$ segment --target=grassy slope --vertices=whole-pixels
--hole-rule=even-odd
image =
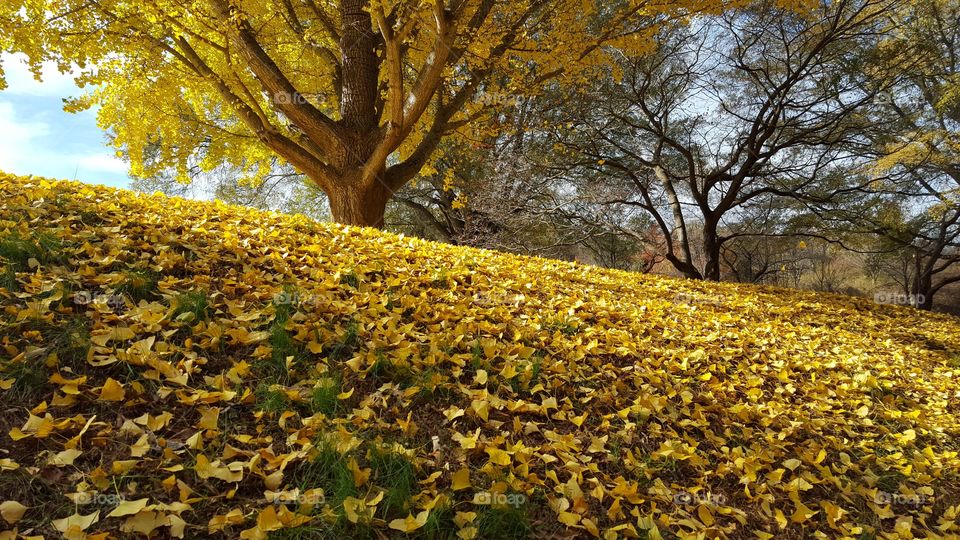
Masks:
[[[191,537],[350,537],[409,534],[426,538],[479,537],[679,536],[808,538],[818,533],[827,537],[957,537],[960,499],[960,320],[846,297],[731,284],[704,284],[462,248],[240,208],[0,175],[0,253],[8,264],[0,276],[0,406],[0,497],[28,506],[15,528],[49,535],[75,524],[74,532],[148,530]],[[473,504],[486,490],[511,496],[514,506]],[[272,505],[277,491],[293,502]],[[121,516],[107,516],[122,499]]]

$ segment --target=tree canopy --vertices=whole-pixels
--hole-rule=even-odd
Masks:
[[[440,139],[471,124],[479,126],[495,97],[534,94],[548,81],[574,85],[586,81],[592,65],[607,62],[612,51],[633,56],[651,50],[650,36],[660,20],[724,8],[724,1],[653,1],[527,0],[514,3],[485,0],[416,1],[322,0],[162,0],[147,3],[127,0],[20,0],[0,6],[0,48],[25,54],[38,74],[42,62],[55,61],[63,71],[76,70],[78,81],[91,91],[67,103],[70,111],[100,105],[99,122],[113,134],[113,145],[130,157],[133,175],[144,176],[172,166],[184,182],[193,170],[209,170],[227,161],[255,180],[269,174],[278,159],[296,168],[327,193],[335,220],[346,223],[381,225],[384,206],[393,193],[431,163]]]

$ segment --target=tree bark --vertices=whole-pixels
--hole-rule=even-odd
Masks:
[[[922,258],[920,254],[916,252],[915,259],[917,261],[916,272],[912,293],[908,299],[910,304],[920,310],[931,311],[933,308],[933,297],[934,293],[933,282],[933,278],[929,266],[920,264]]]
[[[359,169],[352,172],[341,181],[331,186],[327,193],[333,220],[340,224],[381,228],[384,224],[384,214],[387,203],[392,196],[391,190],[378,178],[370,183],[365,184],[360,181],[362,173]]]
[[[368,0],[341,0],[340,9],[343,28],[340,43],[340,48],[343,59],[342,73],[343,81],[340,109],[343,122],[348,129],[358,135],[359,140],[365,140],[368,133],[376,129],[378,118],[377,104],[380,61],[377,54],[378,36],[373,32],[371,16],[368,10]],[[363,158],[370,157],[364,154]],[[348,152],[354,149],[348,148]]]
[[[721,243],[718,237],[717,230],[717,224],[708,220],[703,229],[703,244],[705,260],[704,274],[703,278],[710,281],[720,281],[721,277]]]

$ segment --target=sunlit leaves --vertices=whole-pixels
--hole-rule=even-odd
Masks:
[[[745,5],[741,0],[676,0],[669,2],[620,2],[573,0],[498,2],[468,0],[452,4],[391,0],[362,2],[364,32],[373,32],[377,57],[352,66],[345,62],[351,46],[349,28],[341,19],[348,2],[289,1],[280,3],[258,0],[204,2],[107,0],[10,0],[0,6],[0,50],[25,53],[32,70],[39,72],[44,61],[73,72],[86,93],[67,100],[65,108],[72,113],[96,107],[100,126],[109,131],[111,145],[130,162],[132,175],[148,177],[170,171],[180,182],[229,163],[246,184],[263,181],[279,162],[288,162],[324,185],[332,181],[324,171],[328,165],[343,175],[344,153],[349,153],[351,165],[385,167],[388,155],[401,160],[436,149],[428,143],[439,133],[458,132],[474,142],[503,128],[502,122],[489,120],[520,99],[538,95],[550,85],[560,84],[574,92],[615,57],[645,54],[655,47],[654,30],[668,19],[683,20],[695,12],[719,13],[724,7]],[[363,133],[345,133],[357,119],[347,117],[354,97],[367,93],[371,79],[378,104],[362,121],[371,127]],[[251,58],[269,58],[270,72],[282,75],[270,84]],[[368,137],[390,142],[374,151],[354,142]],[[241,45],[240,29],[249,30],[248,39],[257,42],[256,53]],[[410,161],[430,176],[435,158]],[[308,123],[291,117],[291,107],[307,115]],[[809,0],[780,2],[797,8],[811,4]],[[327,128],[318,130],[314,124],[320,115]],[[460,195],[453,205],[466,204]],[[351,70],[371,70],[360,76]]]
[[[98,533],[189,537],[195,530],[226,538],[264,538],[301,527],[335,530],[340,538],[360,534],[427,536],[442,522],[459,538],[499,537],[503,526],[539,534],[560,529],[569,536],[760,537],[956,536],[958,516],[960,329],[957,319],[843,297],[768,288],[688,282],[461,248],[222,205],[142,196],[85,186],[3,176],[0,182],[0,234],[44,230],[61,238],[65,255],[16,273],[18,292],[0,290],[0,378],[12,381],[0,394],[8,419],[0,461],[4,482],[50,481],[57,496],[44,498],[32,490],[4,491],[0,517],[21,531],[42,526],[77,538]],[[156,296],[135,300],[115,287],[130,267],[158,273]],[[185,319],[175,314],[181,295],[204,290],[205,315]],[[74,303],[78,291],[115,301]]]
[[[0,504],[0,515],[8,524],[12,525],[19,521],[23,516],[27,509],[27,507],[16,501],[6,501]]]

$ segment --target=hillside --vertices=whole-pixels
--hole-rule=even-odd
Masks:
[[[19,534],[95,538],[148,534],[189,538],[365,538],[414,536],[422,538],[623,537],[660,538],[958,538],[960,528],[960,319],[839,296],[764,287],[684,281],[458,247],[231,206],[141,195],[92,186],[0,175],[0,406],[0,524]]]

